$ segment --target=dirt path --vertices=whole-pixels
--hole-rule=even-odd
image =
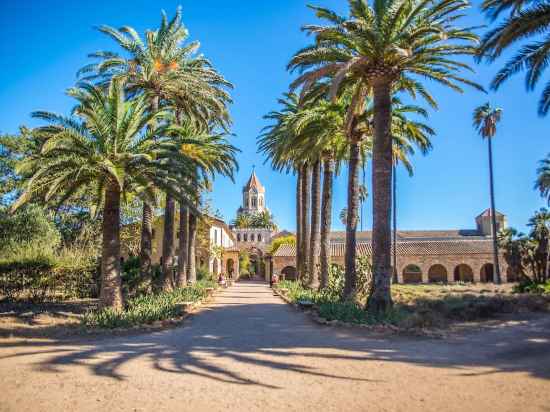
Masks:
[[[0,339],[0,411],[61,410],[74,411],[224,411],[275,410],[318,411],[421,411],[550,411],[550,317],[541,317],[525,322],[511,322],[505,325],[444,340],[374,336],[365,332],[319,326],[275,297],[266,285],[258,283],[241,283],[220,293],[213,303],[192,318],[182,327],[157,333],[134,336],[79,342]]]

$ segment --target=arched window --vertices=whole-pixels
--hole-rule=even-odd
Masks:
[[[250,238],[252,243],[253,241],[254,243],[254,238],[255,238],[254,234],[251,234]]]
[[[239,234],[237,234],[237,241],[240,242],[241,240],[241,235]]]
[[[261,242],[262,240],[262,238],[261,234],[258,234],[257,239],[258,242]]]
[[[252,200],[252,206],[255,207],[257,206],[257,201],[256,197],[253,197]]]
[[[247,242],[248,240],[247,234],[243,234],[244,242]]]

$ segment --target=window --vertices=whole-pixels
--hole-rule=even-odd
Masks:
[[[243,235],[244,241],[245,242],[247,242],[248,241],[247,234],[245,234]]]
[[[156,234],[156,230],[154,229],[152,229],[152,239],[155,239]]]
[[[261,234],[258,234],[257,240],[259,241],[257,242],[261,242],[262,241],[262,237]]]
[[[254,242],[254,234],[251,234],[251,238],[250,236],[251,239],[251,242]]]
[[[252,206],[255,207],[257,206],[257,201],[256,197],[253,197],[252,200]]]
[[[216,229],[214,229],[214,244],[217,245],[217,235],[218,233]]]
[[[239,234],[237,234],[237,241],[240,242],[241,240],[241,235]]]

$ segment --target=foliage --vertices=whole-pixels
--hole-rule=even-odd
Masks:
[[[537,171],[538,175],[536,180],[535,187],[540,193],[542,197],[546,199],[550,206],[550,153],[545,159],[541,160],[540,165]]]
[[[241,213],[233,220],[232,225],[238,228],[259,228],[263,229],[276,230],[277,226],[274,221],[273,215],[267,211],[252,213]]]
[[[484,0],[482,8],[488,18],[494,21],[499,19],[505,12],[509,14],[484,35],[478,53],[478,59],[493,63],[505,52],[522,44],[519,48],[496,75],[492,81],[491,86],[493,90],[499,89],[501,85],[514,75],[522,71],[526,71],[525,82],[528,91],[533,91],[542,78],[547,67],[550,50],[550,41],[546,34],[550,26],[550,4],[540,0],[529,1],[523,0]],[[546,83],[538,104],[538,113],[543,116],[547,114],[550,107],[550,81]]]
[[[514,291],[517,293],[525,293],[546,294],[550,294],[550,279],[544,283],[535,281],[529,278],[525,277],[516,285],[514,287]]]
[[[530,233],[526,235],[519,233],[513,228],[504,229],[499,232],[497,239],[500,247],[504,252],[504,256],[509,266],[521,280],[528,281],[524,278],[530,278],[537,283],[545,283],[548,279],[548,272],[549,268],[548,264],[549,252],[550,230],[550,213],[547,209],[542,208],[530,219],[528,225],[531,229]]]
[[[293,234],[288,236],[280,237],[275,239],[272,241],[270,249],[269,248],[268,253],[273,254],[283,245],[296,245],[296,238]]]
[[[248,251],[242,249],[239,253],[239,265],[240,273],[241,275],[245,274],[249,274],[250,266],[250,257]]]
[[[52,254],[60,244],[60,234],[56,228],[50,216],[40,207],[36,205],[29,205],[14,214],[10,214],[6,208],[0,208],[0,258],[8,258],[13,255],[19,253],[18,249],[28,249],[30,245],[36,245],[44,254]]]
[[[158,321],[165,320],[180,316],[182,312],[181,304],[189,302],[197,302],[207,297],[208,293],[207,288],[215,288],[217,283],[203,280],[191,286],[180,288],[170,292],[162,292],[158,294],[143,295],[129,300],[126,308],[122,311],[116,311],[110,308],[106,308],[102,310],[89,312],[83,318],[82,322],[88,328],[102,328],[106,329],[123,328],[148,324]]]

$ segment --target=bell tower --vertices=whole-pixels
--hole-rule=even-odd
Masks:
[[[263,212],[267,210],[265,202],[265,188],[260,182],[255,172],[254,166],[252,173],[248,181],[242,190],[243,200],[241,208],[239,209],[239,213],[251,214],[255,214]]]

